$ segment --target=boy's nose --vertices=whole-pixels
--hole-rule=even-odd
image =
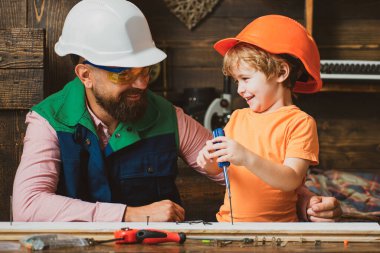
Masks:
[[[243,93],[246,89],[245,85],[240,82],[238,83],[238,87],[237,91],[239,94]]]

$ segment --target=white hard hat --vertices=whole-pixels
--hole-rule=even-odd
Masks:
[[[78,55],[97,65],[124,67],[142,67],[152,65],[158,63],[166,58],[166,54],[155,46],[146,18],[140,10],[132,3],[124,0],[82,0],[72,8],[66,18],[62,32],[58,42],[55,45],[55,52],[60,56],[64,56],[70,54]]]

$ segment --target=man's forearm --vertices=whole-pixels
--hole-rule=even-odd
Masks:
[[[315,195],[310,191],[308,190],[306,186],[303,185],[297,189],[298,200],[297,201],[297,212],[298,218],[302,221],[310,221],[307,213],[308,205],[309,207],[310,198]]]

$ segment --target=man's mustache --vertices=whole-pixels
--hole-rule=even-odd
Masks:
[[[135,88],[131,88],[127,90],[122,93],[121,96],[122,97],[133,95],[143,95],[146,91],[141,89]]]

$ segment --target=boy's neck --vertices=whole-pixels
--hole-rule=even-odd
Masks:
[[[261,113],[267,113],[276,111],[281,108],[284,107],[293,105],[292,97],[292,93],[291,92],[287,87],[284,93],[283,91],[281,95],[280,95],[278,100],[267,110]]]

